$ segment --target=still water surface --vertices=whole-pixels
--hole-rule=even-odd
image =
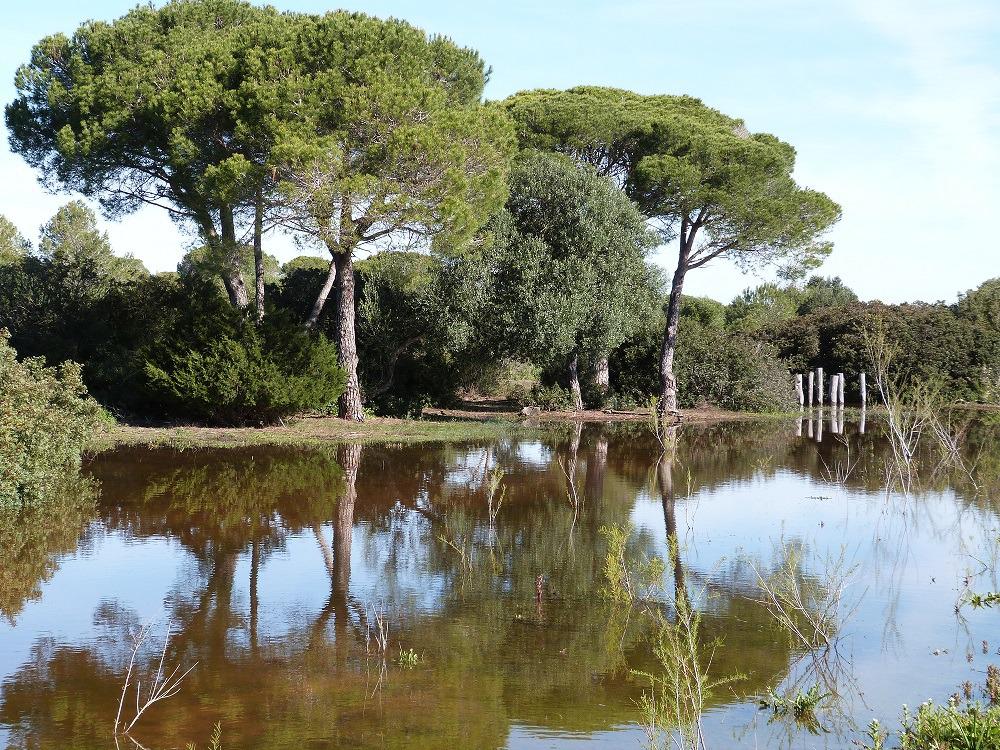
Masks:
[[[632,672],[657,670],[650,643],[651,617],[624,613],[601,595],[606,547],[601,526],[633,523],[632,555],[668,557],[668,537],[677,536],[678,565],[668,565],[661,587],[665,609],[679,590],[699,604],[705,641],[719,640],[710,672],[717,677],[740,673],[746,678],[716,691],[704,720],[708,747],[846,748],[874,715],[893,725],[901,705],[946,699],[967,681],[981,685],[987,664],[1000,662],[1000,612],[956,606],[966,590],[995,591],[1000,520],[985,483],[950,470],[930,477],[909,494],[884,491],[886,447],[871,419],[864,434],[855,421],[820,436],[804,422],[738,423],[680,429],[675,458],[656,469],[660,446],[641,427],[589,425],[538,438],[473,443],[342,447],[326,451],[280,448],[201,450],[127,449],[100,455],[85,470],[99,485],[96,505],[33,520],[39,532],[15,537],[18,547],[0,555],[0,748],[109,748],[132,635],[144,623],[158,623],[140,661],[143,680],[152,672],[167,623],[172,627],[166,662],[194,668],[177,696],[150,709],[122,747],[177,748],[193,741],[204,747],[217,721],[227,748],[641,748],[644,738],[636,705],[644,684]],[[831,559],[854,569],[844,596],[837,654],[821,663],[794,645],[759,603],[754,569],[773,570],[795,553],[804,583],[821,588]],[[815,684],[836,695],[825,702],[816,734],[758,709],[756,696]],[[486,492],[487,475],[501,468],[506,494],[491,528]],[[992,431],[982,427],[969,445],[981,473],[1000,459],[981,439]],[[389,643],[385,670],[373,639],[377,611],[387,624]],[[575,479],[580,500],[575,510],[567,498],[566,474]],[[416,666],[396,663],[412,648]]]

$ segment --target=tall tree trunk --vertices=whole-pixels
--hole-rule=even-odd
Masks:
[[[221,246],[217,249],[221,255],[220,259],[223,270],[221,275],[229,297],[232,304],[239,309],[246,309],[249,304],[248,292],[242,275],[239,248],[235,235],[235,227],[232,206],[221,206],[220,210],[221,236]]]
[[[606,396],[608,392],[610,383],[608,355],[602,355],[595,360],[594,367],[594,384],[597,390],[602,396]]]
[[[579,378],[579,359],[578,355],[575,351],[569,359],[568,370],[569,385],[574,411],[583,411],[583,405],[581,388]]]
[[[337,267],[336,254],[331,259],[327,275],[315,301],[309,316],[305,324],[307,328],[311,329],[315,327],[321,315],[327,300],[337,278]]]
[[[364,420],[363,408],[357,370],[358,361],[355,328],[355,283],[353,269],[352,250],[348,249],[338,254],[336,261],[337,310],[338,362],[347,374],[347,385],[338,402],[338,411],[341,418],[360,422]]]
[[[680,236],[680,247],[677,267],[673,276],[670,295],[666,313],[666,320],[661,352],[660,371],[660,384],[661,388],[659,408],[661,415],[677,414],[677,391],[676,380],[673,369],[681,307],[683,286],[688,267],[688,261],[694,236],[693,231],[689,230],[688,222],[683,221]]]
[[[265,279],[264,261],[262,249],[263,214],[263,197],[262,192],[258,191],[255,204],[255,212],[253,242],[255,273],[255,305],[256,319],[258,323],[262,322],[264,317]]]

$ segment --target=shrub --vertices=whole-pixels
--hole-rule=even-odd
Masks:
[[[216,424],[269,424],[289,415],[307,410],[323,408],[337,399],[346,386],[346,373],[338,366],[336,348],[321,334],[311,335],[284,316],[271,314],[259,328],[221,308],[214,317],[199,322],[191,330],[180,334],[187,341],[175,346],[161,346],[149,352],[145,360],[146,390],[150,401],[159,405],[164,413],[183,416]]]
[[[15,350],[9,345],[9,333],[0,330],[0,414],[0,503],[24,503],[41,499],[69,473],[79,466],[81,450],[99,423],[100,407],[88,396],[82,381],[80,365],[69,361],[55,368],[47,368],[41,359],[33,358],[18,361]]]
[[[745,334],[730,332],[702,325],[697,318],[682,318],[674,369],[678,382],[678,397],[680,406],[688,408],[707,403],[722,408],[740,411],[765,412],[784,411],[796,406],[789,370],[772,345],[756,340]],[[613,353],[611,360],[612,386],[619,399],[643,403],[659,389],[658,367],[663,327],[652,326]]]

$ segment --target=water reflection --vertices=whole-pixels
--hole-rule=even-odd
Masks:
[[[655,670],[647,617],[623,618],[600,594],[606,550],[600,527],[634,522],[636,552],[669,560],[663,589],[700,607],[703,637],[721,642],[710,670],[714,676],[744,673],[747,679],[714,699],[705,722],[711,746],[795,744],[797,728],[769,726],[758,716],[753,696],[820,679],[762,606],[748,559],[775,570],[789,544],[821,554],[849,545],[868,593],[844,632],[856,690],[844,690],[843,721],[813,745],[842,747],[854,717],[895,716],[900,703],[948,695],[981,660],[965,663],[965,648],[984,626],[979,612],[957,625],[952,611],[958,582],[998,524],[984,487],[995,487],[1000,461],[989,427],[969,432],[969,449],[978,455],[976,480],[949,469],[922,478],[919,497],[886,496],[883,437],[837,409],[787,422],[739,423],[673,432],[661,448],[640,426],[575,426],[562,437],[437,446],[346,446],[326,451],[258,448],[220,451],[124,450],[99,457],[87,470],[103,489],[99,501],[71,503],[63,526],[38,517],[32,525],[47,532],[1,548],[0,611],[17,621],[0,629],[0,738],[8,747],[108,747],[131,632],[153,617],[173,624],[169,663],[198,664],[180,695],[151,712],[136,729],[136,740],[152,750],[206,741],[216,720],[222,722],[227,747],[557,747],[587,736],[620,745],[639,741],[635,703],[642,689],[631,670]],[[374,610],[386,613],[390,631],[389,667],[381,680],[371,637]],[[501,470],[507,491],[492,530],[487,496],[489,474]],[[412,670],[394,665],[399,649],[412,649],[422,657]],[[928,596],[944,593],[945,604],[928,610]],[[813,581],[817,573],[804,564],[796,574]],[[919,680],[891,679],[921,669]],[[936,647],[960,658],[929,656]],[[901,694],[899,685],[913,685],[918,695]]]

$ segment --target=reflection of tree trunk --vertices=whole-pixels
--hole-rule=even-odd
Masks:
[[[258,648],[258,608],[259,604],[258,595],[258,587],[260,560],[259,542],[255,540],[252,542],[251,555],[250,584],[250,640],[251,652],[256,655]]]
[[[333,551],[334,567],[333,583],[334,589],[346,599],[351,570],[351,549],[355,502],[357,496],[356,483],[361,453],[361,444],[343,446],[338,457],[345,473],[345,492],[338,503],[334,526],[334,538]]]
[[[582,433],[583,426],[582,422],[574,422],[572,427],[573,431],[570,441],[568,458],[566,470],[570,481],[575,484],[576,473],[578,461],[578,456]]]
[[[687,599],[676,517],[675,498],[673,487],[672,469],[676,454],[676,427],[671,427],[666,429],[664,444],[665,450],[661,457],[657,466],[657,477],[662,502],[668,548],[674,575],[675,587],[675,597],[678,602]]]
[[[607,463],[608,443],[607,437],[601,434],[598,438],[587,464],[586,487],[586,495],[588,499],[595,502],[600,500],[603,496],[605,476]]]

